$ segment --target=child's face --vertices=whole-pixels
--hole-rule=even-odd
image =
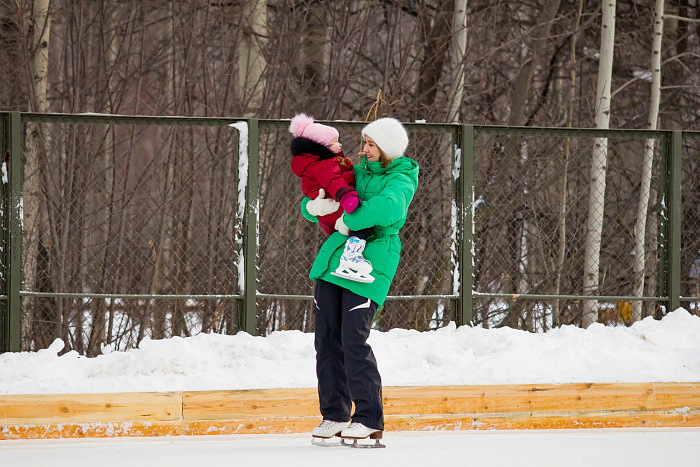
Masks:
[[[338,138],[333,139],[328,145],[328,147],[333,153],[337,154],[341,152],[342,148],[342,144],[338,142]]]
[[[366,155],[368,161],[377,162],[380,160],[380,149],[376,144],[373,139],[368,136],[365,136],[363,147],[363,151]]]

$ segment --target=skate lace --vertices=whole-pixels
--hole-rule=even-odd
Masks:
[[[319,426],[319,428],[325,428],[331,426],[336,423],[336,422],[328,420],[323,420]]]
[[[357,255],[349,258],[348,257],[348,261],[355,263],[367,263],[371,264],[369,260],[365,259],[363,256]]]

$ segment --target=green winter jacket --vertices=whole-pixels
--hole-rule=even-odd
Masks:
[[[339,266],[339,260],[348,237],[336,232],[331,235],[322,246],[311,269],[309,276],[314,281],[321,279],[345,288],[361,296],[371,299],[381,306],[385,300],[399,263],[401,247],[398,231],[405,223],[409,206],[417,189],[419,167],[415,161],[406,157],[399,157],[386,167],[382,169],[380,162],[370,162],[365,159],[354,167],[356,182],[356,190],[363,203],[352,213],[344,215],[344,222],[351,231],[372,227],[374,231],[368,238],[363,255],[373,266],[372,276],[376,279],[371,283],[362,283],[338,277],[331,274]],[[317,218],[306,211],[306,203],[310,200],[306,197],[302,204],[302,213],[306,218],[318,222]]]

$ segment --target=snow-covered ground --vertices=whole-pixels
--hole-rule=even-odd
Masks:
[[[250,435],[165,438],[7,441],[0,442],[0,457],[2,465],[29,467],[162,466],[166,467],[217,466],[272,466],[295,467],[299,466],[366,467],[378,466],[425,467],[452,466],[515,466],[519,467],[580,466],[654,466],[690,467],[700,465],[700,429],[593,429],[589,430],[567,430],[427,432],[392,432],[385,435],[386,449],[371,449],[327,448],[310,446],[309,435]]]
[[[425,333],[400,329],[384,332],[372,331],[369,341],[375,351],[384,386],[429,385],[477,385],[494,384],[604,382],[700,382],[700,319],[679,308],[659,321],[648,318],[629,327],[606,327],[597,323],[586,329],[568,326],[537,334],[505,328],[495,329],[450,326]],[[144,340],[138,348],[123,352],[107,352],[95,358],[87,358],[71,352],[58,356],[64,345],[59,339],[47,349],[36,352],[0,354],[0,394],[32,394],[134,392],[316,387],[313,335],[294,331],[279,331],[265,337],[254,337],[243,332],[234,336],[203,334],[188,338],[174,338],[163,340]]]

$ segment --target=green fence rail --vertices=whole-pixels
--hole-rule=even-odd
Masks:
[[[283,329],[314,330],[310,302],[313,284],[306,275],[324,237],[316,225],[305,222],[299,213],[300,183],[290,171],[288,120],[47,114],[0,112],[0,144],[4,151],[0,239],[0,351],[38,350],[61,337],[70,348],[87,355],[97,355],[105,345],[121,349],[136,346],[145,337],[158,338],[207,332],[264,334]],[[601,321],[629,322],[628,309],[632,302],[644,303],[644,315],[659,316],[682,305],[697,310],[700,273],[700,234],[694,223],[700,213],[695,169],[700,163],[699,132],[502,127],[448,124],[406,123],[411,141],[406,155],[417,160],[421,168],[419,187],[402,234],[402,262],[376,327],[383,330],[398,327],[428,330],[454,323],[514,327],[536,331],[560,324],[579,323],[582,302],[596,301]],[[602,195],[599,279],[596,289],[584,288],[586,221],[589,213],[591,156],[603,138],[607,149],[607,188]],[[633,295],[633,243],[642,157],[646,140],[653,140],[655,150],[645,247],[645,294]],[[344,148],[359,148],[362,122],[327,122],[339,129]]]

